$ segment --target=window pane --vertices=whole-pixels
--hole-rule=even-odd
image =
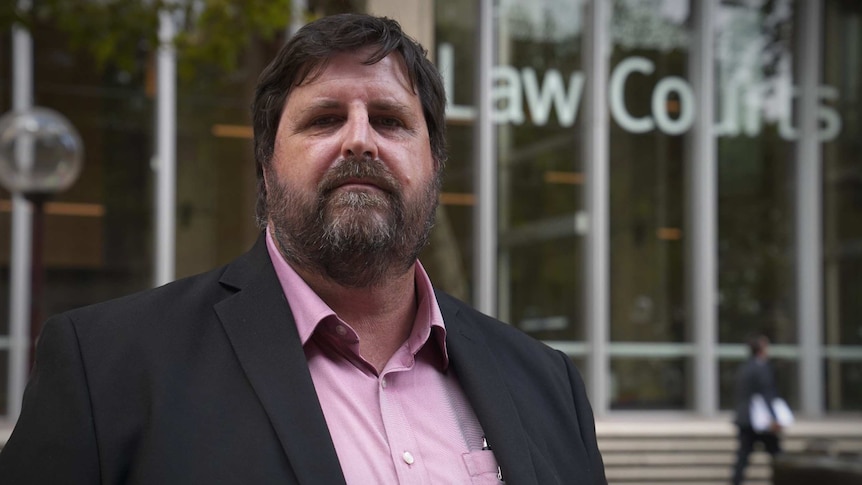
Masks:
[[[828,409],[832,411],[859,411],[862,407],[862,362],[858,361],[842,362],[835,359],[827,359],[826,364],[827,397]]]
[[[763,331],[778,343],[796,342],[796,325],[793,318],[794,264],[793,257],[794,199],[793,164],[795,159],[791,109],[794,22],[793,2],[726,2],[721,5],[717,19],[717,69],[719,123],[718,128],[719,215],[718,219],[719,283],[719,341],[735,343],[744,342],[751,332]]]
[[[682,409],[689,407],[686,394],[687,359],[681,358],[666,359],[652,358],[613,358],[611,362],[611,410]]]
[[[538,338],[575,340],[584,338],[580,300],[582,292],[580,265],[581,237],[577,232],[577,222],[582,207],[581,112],[584,78],[582,67],[582,1],[541,2],[508,0],[499,3],[497,15],[498,48],[499,54],[494,72],[494,117],[498,124],[500,279],[500,316]]]
[[[435,286],[465,301],[472,301],[472,248],[474,195],[473,190],[473,166],[474,128],[472,116],[465,116],[463,112],[472,110],[476,28],[476,9],[474,3],[455,0],[435,1],[435,45],[425,45],[434,55],[434,60],[444,78],[447,91],[447,100],[450,107],[447,111],[447,142],[449,155],[444,172],[444,181],[435,226],[432,232],[429,246],[423,251],[420,258]]]
[[[844,355],[855,356],[855,362],[834,358],[827,360],[826,403],[829,410],[862,410],[860,373],[862,356],[862,279],[862,159],[859,155],[862,150],[862,5],[858,2],[844,2],[832,0],[825,4],[824,57],[822,113],[833,117],[826,120],[823,150],[824,203],[824,244],[825,318],[824,341],[832,350],[843,350]]]
[[[252,143],[250,106],[258,75],[276,52],[280,39],[269,43],[251,42],[230,74],[215,66],[180,61],[177,100],[177,212],[176,235],[176,275],[180,277],[202,272],[225,263],[247,250],[259,234],[255,222],[255,208],[257,188],[255,163]]]
[[[609,90],[611,116],[610,151],[611,341],[648,342],[681,342],[687,339],[685,314],[684,275],[684,170],[686,135],[694,120],[694,98],[687,77],[689,58],[688,46],[692,35],[689,28],[690,7],[687,1],[629,1],[614,1],[611,33],[613,44]]]
[[[143,289],[151,285],[152,223],[152,205],[151,156],[153,152],[153,93],[145,83],[154,66],[144,57],[129,59],[123,68],[113,62],[99,67],[84,50],[72,50],[69,39],[49,26],[32,30],[34,49],[34,88],[35,104],[56,110],[68,118],[81,135],[84,146],[84,165],[78,181],[67,191],[51,199],[62,204],[46,204],[44,243],[45,285],[44,315],[48,315]],[[8,240],[8,233],[0,237]]]

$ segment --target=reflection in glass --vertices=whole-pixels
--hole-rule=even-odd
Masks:
[[[449,155],[445,170],[440,205],[437,211],[437,218],[428,248],[419,256],[436,287],[466,301],[472,301],[472,261],[473,211],[475,200],[473,192],[473,161],[474,127],[471,115],[464,115],[465,110],[472,113],[474,68],[475,64],[476,10],[474,3],[455,0],[434,1],[435,15],[435,46],[427,46],[434,56],[434,60],[444,77],[449,107],[447,111],[447,140]]]
[[[718,219],[719,283],[719,341],[733,343],[744,342],[751,332],[765,332],[774,342],[791,343],[796,341],[796,325],[793,319],[793,263],[794,194],[793,175],[794,151],[792,117],[794,9],[791,1],[775,2],[726,2],[720,7],[717,21],[717,71],[719,123],[718,127],[719,215]]]
[[[549,340],[585,340],[585,329],[580,325],[575,325],[578,321],[573,319],[573,315],[578,315],[583,306],[581,302],[579,282],[573,280],[578,274],[581,239],[577,237],[564,237],[530,243],[529,250],[512,250],[510,254],[511,274],[511,306],[519,310],[519,317],[511,323],[538,339]],[[578,290],[573,293],[573,287]]]
[[[827,359],[826,406],[829,410],[862,410],[862,398],[859,391],[862,387],[862,300],[862,228],[862,109],[862,3],[834,1],[825,1],[824,56],[823,83],[836,95],[826,105],[837,114],[841,129],[834,138],[825,142],[823,146],[824,206],[824,288],[825,317],[824,343],[832,348],[842,348],[848,357],[853,357],[855,361]]]
[[[275,53],[279,43],[277,39],[271,42],[253,41],[239,60],[234,72],[227,74],[215,66],[196,64],[180,60],[180,75],[177,85],[177,210],[176,237],[176,275],[181,277],[207,270],[225,263],[247,250],[259,233],[255,225],[256,175],[251,135],[250,105],[258,74]]]
[[[582,179],[580,106],[584,83],[581,61],[582,2],[574,0],[522,1],[509,0],[498,3],[497,27],[499,56],[494,73],[494,117],[498,125],[500,278],[500,316],[538,338],[570,340],[585,338],[579,299],[583,288],[579,260],[582,253],[578,222],[581,218]]]
[[[687,80],[690,7],[687,1],[618,1],[613,6],[609,93],[611,117],[610,147],[611,341],[644,342],[682,342],[687,339],[684,285],[684,169],[686,133],[693,122],[693,97]]]
[[[471,125],[450,123],[447,128],[447,138],[449,146],[449,159],[446,165],[440,204],[437,209],[435,225],[430,238],[429,245],[420,255],[420,259],[436,287],[464,301],[471,301],[472,235],[473,227],[472,160],[471,156],[472,148],[473,130]]]
[[[826,359],[827,399],[829,411],[857,411],[862,410],[862,361],[842,362],[836,359]]]
[[[678,409],[688,408],[686,393],[687,359],[681,358],[664,359],[660,358],[612,358],[611,363],[611,409],[617,410]]]
[[[51,108],[63,114],[74,126],[83,140],[85,159],[80,177],[70,189],[60,194],[46,207],[44,260],[46,265],[44,314],[49,315],[126,294],[149,287],[151,283],[152,225],[152,203],[151,166],[154,94],[147,83],[154,67],[145,56],[130,59],[121,66],[110,63],[98,66],[85,51],[72,49],[68,38],[50,26],[40,26],[33,29],[34,49],[34,104]]]

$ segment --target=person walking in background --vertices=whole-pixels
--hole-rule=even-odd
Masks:
[[[258,182],[259,241],[245,254],[223,267],[138,294],[54,316],[44,326],[20,418],[0,458],[0,484],[394,484],[507,483],[511,485],[607,484],[593,416],[580,374],[569,357],[433,288],[418,258],[433,225],[445,159],[445,95],[442,80],[423,47],[404,34],[395,20],[358,14],[343,14],[313,21],[293,35],[260,77],[253,104],[254,144]]]
[[[738,429],[738,446],[736,460],[733,471],[732,484],[738,485],[743,482],[744,473],[755,444],[760,441],[772,457],[781,452],[779,433],[781,429],[773,403],[778,397],[774,376],[769,361],[769,339],[763,335],[758,335],[751,338],[748,342],[751,357],[739,367],[736,378],[735,399],[735,423]],[[763,430],[753,423],[752,402],[757,400],[764,404],[769,415],[768,423]]]

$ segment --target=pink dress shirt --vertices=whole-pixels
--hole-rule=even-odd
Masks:
[[[481,427],[454,374],[449,372],[445,338],[446,330],[429,278],[420,263],[416,263],[416,286],[418,307],[412,332],[378,375],[374,368],[359,355],[359,336],[330,309],[281,256],[267,230],[267,248],[295,320],[317,394],[345,477],[348,484],[499,484],[497,464],[492,451],[483,449]]]

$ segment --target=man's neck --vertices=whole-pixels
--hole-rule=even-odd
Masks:
[[[296,269],[313,291],[343,320],[350,325],[360,336],[360,355],[380,372],[397,349],[407,340],[413,327],[418,302],[415,287],[415,265],[403,274],[387,277],[382,284],[370,287],[345,287],[319,274]]]

